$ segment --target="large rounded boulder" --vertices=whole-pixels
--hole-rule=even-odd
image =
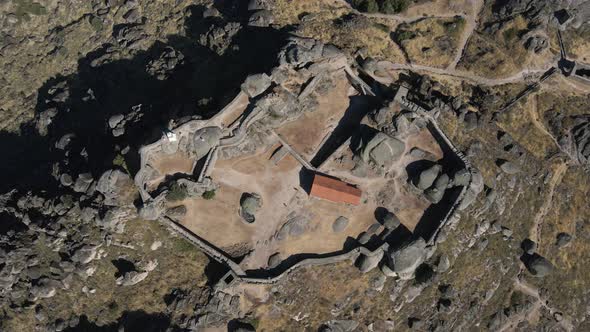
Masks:
[[[377,166],[383,168],[390,168],[394,162],[400,158],[405,150],[405,143],[397,139],[391,137],[385,133],[379,132],[370,140],[366,144],[361,150],[361,157],[363,161],[375,164]]]
[[[249,223],[254,223],[256,214],[262,205],[262,201],[261,197],[257,194],[253,193],[244,193],[240,201],[240,215],[245,221]]]
[[[393,265],[392,270],[403,280],[407,280],[412,279],[417,268],[423,263],[426,258],[426,244],[423,238],[419,238],[390,253],[390,261]]]
[[[220,140],[222,136],[222,130],[218,127],[206,127],[196,131],[193,137],[193,141],[194,151],[197,159],[201,159],[202,157],[206,156],[209,151],[214,147],[218,145]]]
[[[418,175],[413,179],[413,182],[416,187],[421,190],[425,190],[431,187],[434,183],[440,173],[442,169],[441,165],[436,164],[424,170]]]

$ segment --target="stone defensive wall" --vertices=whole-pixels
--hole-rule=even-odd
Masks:
[[[249,97],[241,90],[232,101],[224,107],[221,111],[211,118],[206,120],[192,120],[179,125],[168,132],[164,133],[161,139],[153,143],[142,146],[139,151],[140,159],[140,170],[136,175],[134,180],[137,187],[144,202],[150,200],[152,197],[148,191],[146,185],[149,180],[149,174],[146,174],[146,170],[152,169],[149,163],[150,156],[156,155],[169,150],[175,151],[179,149],[186,150],[190,143],[191,134],[201,128],[212,126],[221,127],[222,119],[228,114],[234,112],[241,107],[241,103]],[[212,149],[207,156],[207,160],[206,165],[198,176],[199,182],[206,175],[210,168],[214,165],[216,156],[216,149]],[[170,139],[167,135],[174,134],[174,139]],[[193,170],[198,161],[196,159],[192,166]]]
[[[412,111],[421,116],[428,121],[429,127],[442,140],[438,143],[444,143],[448,149],[454,153],[455,157],[460,160],[471,175],[469,179],[469,184],[462,188],[457,198],[451,206],[446,214],[443,218],[431,237],[427,241],[428,245],[432,245],[436,243],[438,236],[443,228],[448,224],[449,220],[455,218],[460,207],[472,183],[474,174],[474,169],[470,162],[461,151],[459,151],[445,133],[438,125],[437,121],[429,114],[429,112],[420,106],[410,101],[406,98],[408,90],[404,87],[400,87],[394,99],[398,102],[405,108]]]
[[[244,116],[245,104],[249,103],[249,96],[242,91],[214,117],[206,120],[191,120],[165,132],[160,140],[142,147],[139,152],[141,165],[140,170],[134,179],[144,203],[161,199],[152,197],[147,186],[148,182],[161,175],[156,172],[149,163],[152,157],[163,153],[170,154],[180,150],[191,154],[193,134],[198,130],[207,127],[219,127],[222,131],[222,137],[217,145],[206,154],[204,165],[196,179],[197,184],[207,178],[215,164],[219,149],[237,144],[245,138],[249,126],[263,115],[262,108],[256,109]],[[308,266],[319,266],[357,259],[361,255],[371,256],[389,250],[389,244],[384,241],[373,251],[360,244],[347,252],[337,252],[316,257],[301,258],[276,275],[272,275],[272,270],[268,270],[268,274],[262,273],[247,273],[240,266],[221,250],[168,217],[161,215],[158,220],[197,247],[211,258],[227,267],[229,271],[219,282],[217,287],[223,287],[237,281],[252,284],[273,284],[297,269]],[[461,188],[460,193],[427,241],[429,246],[435,245],[440,231],[455,217],[472,183],[474,171],[470,163],[461,152],[457,149],[440,128],[432,115],[437,109],[429,111],[406,99],[408,88],[401,87],[394,98],[402,107],[411,111],[424,119],[440,144],[444,144],[447,151],[451,151],[471,174],[469,185]],[[363,95],[376,96],[369,85],[354,73],[355,72],[347,65],[339,69],[345,71],[350,82]],[[299,97],[311,94],[324,74],[320,73],[314,77]],[[226,121],[227,114],[231,115],[232,121]],[[196,159],[192,167],[194,172],[197,163]],[[335,150],[338,150],[350,141],[347,141]]]
[[[372,256],[376,254],[380,251],[386,252],[389,247],[388,243],[384,243],[379,247],[373,251],[372,251],[363,246],[357,247],[347,252],[340,254],[335,254],[327,257],[317,258],[310,258],[304,259],[296,263],[277,276],[266,278],[235,275],[236,280],[243,282],[254,284],[273,284],[279,281],[287,275],[300,268],[311,266],[319,266],[333,264],[348,260],[354,260],[361,255]]]

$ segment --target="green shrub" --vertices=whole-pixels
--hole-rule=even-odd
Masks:
[[[123,155],[119,154],[117,154],[113,160],[113,165],[118,166],[122,168],[129,174],[130,174],[129,171],[126,161]]]
[[[382,0],[381,3],[380,8],[380,12],[387,14],[396,14],[404,11],[409,7],[410,1],[408,0]]]
[[[411,31],[406,30],[402,30],[397,32],[396,31],[395,38],[398,43],[404,42],[403,41],[412,39],[415,37],[415,33]]]
[[[15,13],[16,16],[20,19],[24,18],[25,19],[30,19],[30,15],[46,15],[47,11],[45,7],[38,3],[30,0],[16,0],[17,7]]]
[[[511,27],[502,32],[504,40],[507,42],[509,42],[513,40],[517,35],[517,30],[513,27]]]
[[[181,185],[176,182],[174,182],[170,187],[168,192],[166,195],[166,200],[171,201],[178,201],[183,200],[187,197],[188,193],[186,187]]]
[[[352,6],[358,10],[362,12],[375,13],[379,11],[379,6],[376,0],[353,0],[352,2]]]
[[[173,243],[174,249],[175,251],[180,252],[186,253],[187,252],[194,251],[195,247],[192,243],[188,241],[183,238],[177,238]]]
[[[101,31],[103,28],[103,23],[101,19],[95,16],[92,16],[89,21],[90,25],[94,28],[95,31]]]
[[[466,23],[464,19],[460,17],[453,21],[444,23],[443,26],[447,34],[453,36],[459,36],[463,30]]]
[[[203,198],[207,200],[210,200],[214,198],[216,194],[215,190],[207,190],[209,191],[205,191],[202,195]]]

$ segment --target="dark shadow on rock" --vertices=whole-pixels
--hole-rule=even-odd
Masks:
[[[156,332],[173,331],[178,331],[182,330],[178,326],[171,324],[170,318],[165,313],[147,313],[140,310],[138,311],[125,311],[117,321],[107,325],[98,325],[97,323],[89,321],[87,316],[84,315],[80,316],[78,325],[74,327],[70,327],[63,330],[65,332],[114,332],[123,330],[128,331]]]
[[[431,266],[425,263],[424,263],[419,266],[418,267],[415,272],[415,280],[416,284],[422,284],[429,283],[434,277],[435,273]]]
[[[342,251],[346,252],[358,247],[358,242],[356,239],[349,236],[348,235],[344,242],[343,246]]]
[[[442,220],[448,213],[453,203],[458,199],[461,189],[458,187],[447,189],[442,199],[439,203],[430,205],[425,211],[419,221],[414,230],[414,235],[419,236],[428,241],[434,233],[440,224]]]
[[[255,331],[255,329],[251,324],[235,319],[229,322],[227,327],[227,331],[229,332],[240,331]]]
[[[406,243],[413,237],[413,233],[404,225],[400,224],[397,228],[391,231],[385,238],[385,240],[389,245],[390,249],[396,249],[402,246]]]
[[[111,261],[117,270],[116,274],[115,272],[115,277],[117,278],[122,276],[129,272],[135,271],[136,269],[134,263],[130,261],[125,259],[119,258],[120,259],[113,260]]]
[[[447,215],[452,207],[456,202],[460,195],[462,187],[453,187],[446,190],[442,199],[439,203],[430,205],[420,219],[414,230],[414,236],[419,236],[423,238],[427,241],[432,237],[442,221]],[[459,170],[465,167],[464,163],[451,148],[431,124],[428,124],[428,129],[443,151],[443,158],[438,163],[442,165],[442,173],[447,174],[451,177]],[[416,176],[415,170],[409,168],[409,164],[407,170],[410,179]]]
[[[303,166],[299,172],[299,176],[300,186],[308,195],[311,193],[311,189],[313,182],[315,174],[313,171],[311,171],[304,167]]]
[[[170,120],[190,116],[211,116],[233,99],[247,75],[262,72],[268,72],[276,64],[278,51],[286,42],[287,31],[270,28],[243,27],[232,39],[232,47],[220,55],[197,43],[198,37],[213,24],[225,24],[228,20],[221,18],[203,18],[198,14],[203,8],[194,7],[186,20],[187,36],[178,35],[168,36],[165,42],[157,41],[146,50],[134,51],[132,58],[125,58],[123,47],[107,44],[79,60],[77,72],[67,76],[57,76],[46,81],[38,91],[36,113],[38,118],[48,110],[56,111],[45,136],[41,136],[35,128],[35,123],[21,126],[21,135],[0,131],[0,147],[4,148],[5,162],[0,165],[0,193],[14,188],[25,191],[56,193],[58,182],[51,175],[54,170],[71,175],[75,179],[78,174],[90,171],[96,179],[107,169],[113,167],[113,161],[124,147],[130,146],[130,151],[124,157],[132,176],[138,170],[139,162],[136,151],[143,145],[159,139]],[[171,49],[182,55],[182,59],[172,68],[167,68],[165,75],[154,74],[149,68]],[[118,114],[129,117],[123,135],[114,138],[108,123],[110,117]],[[54,145],[66,134],[74,135],[65,152]],[[133,116],[139,108],[139,113]]]
[[[207,255],[209,261],[205,268],[204,272],[207,279],[207,285],[212,286],[218,283],[225,274],[230,271],[229,267],[219,262]]]
[[[409,163],[406,167],[406,172],[408,175],[408,179],[411,181],[416,178],[421,174],[421,172],[435,165],[437,163],[435,162],[430,160],[422,159],[424,160],[419,160]]]
[[[240,18],[245,22],[248,15],[248,9],[247,11],[249,1],[237,0],[214,0],[214,7],[221,13],[225,16],[231,17],[235,19]]]
[[[382,224],[383,224],[384,217],[389,213],[389,210],[383,207],[377,207],[374,212],[374,216],[377,221]]]
[[[4,236],[12,233],[18,233],[27,230],[28,226],[26,225],[20,220],[12,215],[5,212],[0,212],[0,235]]]
[[[363,119],[368,113],[376,107],[377,101],[375,98],[367,96],[360,95],[350,97],[349,106],[340,120],[328,138],[315,155],[310,162],[311,166],[317,167],[330,157],[335,151],[339,147],[354,135],[358,133]]]
[[[170,306],[177,298],[183,298],[188,294],[185,290],[177,288],[174,288],[170,293],[166,294],[163,298],[166,305],[166,306]]]

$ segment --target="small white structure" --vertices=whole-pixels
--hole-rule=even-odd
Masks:
[[[166,131],[165,134],[167,139],[171,142],[175,142],[177,141],[177,137],[176,134],[171,131]]]

